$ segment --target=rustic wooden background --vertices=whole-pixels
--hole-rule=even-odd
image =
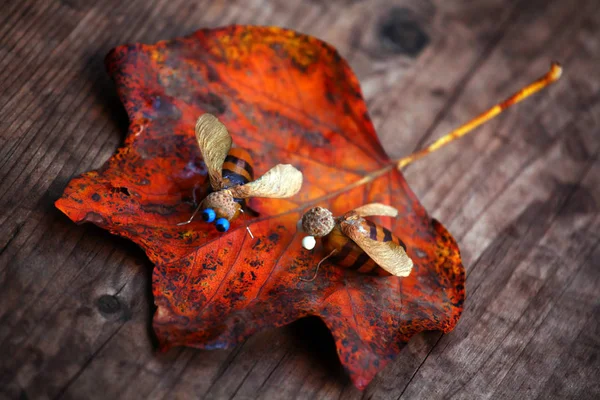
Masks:
[[[600,161],[600,5],[597,0],[375,1],[221,1],[157,0],[64,1],[2,0],[0,8],[0,381],[0,397],[17,399],[82,398],[239,398],[410,398],[600,398]],[[188,33],[197,29],[234,23],[278,25],[312,34],[333,44],[346,57],[361,81],[371,114],[385,147],[394,157],[410,153],[545,72],[553,58],[563,63],[566,72],[559,83],[483,127],[479,132],[406,169],[406,178],[432,215],[444,223],[459,241],[468,275],[466,309],[456,329],[446,336],[435,332],[418,335],[362,394],[351,385],[338,363],[331,338],[321,322],[309,319],[257,335],[232,351],[201,351],[183,348],[156,355],[151,330],[150,263],[138,248],[91,225],[76,226],[52,206],[72,176],[100,166],[114,152],[126,133],[127,119],[104,68],[103,57],[115,45],[138,41],[150,43]]]

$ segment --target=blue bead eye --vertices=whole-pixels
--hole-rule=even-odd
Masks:
[[[214,221],[216,217],[216,214],[214,210],[209,208],[208,208],[202,211],[202,218],[205,222],[209,222],[209,223]]]
[[[220,232],[225,232],[229,229],[230,225],[228,220],[224,218],[219,218],[215,223],[216,229]]]

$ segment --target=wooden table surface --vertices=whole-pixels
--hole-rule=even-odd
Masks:
[[[343,398],[476,398],[600,398],[600,159],[600,5],[597,0],[375,1],[207,1],[171,0],[49,1],[2,1],[0,16],[0,391],[2,399],[74,398],[172,399],[177,398]],[[566,70],[560,82],[481,128],[478,132],[407,168],[405,177],[432,216],[443,222],[459,242],[468,276],[465,310],[456,330],[446,335],[433,331],[415,336],[394,362],[381,372],[363,393],[354,388],[341,368],[330,336],[321,321],[309,319],[258,334],[232,350],[207,351],[179,348],[157,355],[151,328],[152,298],[150,290],[151,265],[139,248],[90,224],[77,226],[52,206],[72,177],[102,165],[121,143],[128,121],[103,64],[104,55],[114,46],[129,42],[151,43],[189,33],[197,29],[234,23],[290,27],[330,42],[348,60],[360,80],[379,136],[391,156],[405,156],[546,72],[551,60],[560,61]]]

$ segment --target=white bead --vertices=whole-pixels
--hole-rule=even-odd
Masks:
[[[314,237],[315,236],[307,236],[302,239],[302,245],[304,249],[310,250],[314,249],[315,245],[316,245],[316,241]]]

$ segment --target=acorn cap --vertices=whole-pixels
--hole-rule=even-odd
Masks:
[[[332,214],[328,209],[321,207],[316,207],[307,211],[302,218],[302,230],[310,235],[317,237],[322,237],[330,233],[333,229],[335,225],[335,220]]]
[[[202,208],[210,208],[214,210],[217,218],[223,218],[230,220],[235,216],[240,207],[240,205],[234,201],[233,197],[228,190],[221,190],[219,191],[210,193],[203,201]]]

